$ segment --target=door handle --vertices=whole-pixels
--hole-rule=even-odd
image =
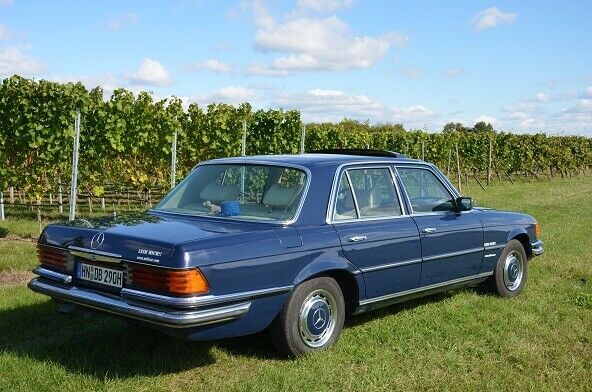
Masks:
[[[348,241],[351,242],[358,242],[363,241],[367,239],[367,236],[361,235],[355,235],[357,236],[352,236],[348,238]]]
[[[422,229],[422,232],[427,234],[431,233],[435,233],[437,230],[436,228],[430,227],[428,228],[426,228]]]

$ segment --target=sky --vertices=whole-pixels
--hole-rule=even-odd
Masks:
[[[470,127],[479,120],[491,123],[496,129],[522,133],[577,134],[592,135],[592,1],[459,1],[297,0],[287,1],[255,0],[83,1],[0,0],[0,79],[15,74],[32,78],[59,81],[82,81],[89,89],[100,84],[108,97],[115,87],[151,91],[156,99],[173,95],[197,104],[250,102],[255,108],[299,109],[305,121],[337,121],[347,118],[376,123],[402,123],[407,127],[438,131],[448,122],[460,122]]]

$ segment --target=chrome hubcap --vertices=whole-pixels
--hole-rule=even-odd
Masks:
[[[504,265],[504,284],[508,290],[513,291],[517,289],[520,285],[522,281],[523,277],[523,271],[524,269],[522,257],[517,251],[513,251],[506,257]]]
[[[299,329],[300,335],[306,345],[315,348],[320,347],[327,343],[331,337],[335,328],[337,317],[337,308],[335,298],[328,292],[322,289],[318,289],[309,294],[304,301],[301,307],[299,318]]]

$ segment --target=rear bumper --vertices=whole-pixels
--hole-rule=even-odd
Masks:
[[[114,314],[120,316],[171,328],[186,328],[225,322],[239,318],[247,313],[251,306],[251,301],[247,300],[234,301],[234,303],[214,305],[209,304],[187,308],[186,304],[180,303],[180,308],[168,307],[138,301],[138,299],[129,299],[80,287],[70,284],[72,277],[42,268],[37,268],[34,272],[41,276],[31,280],[28,285],[30,289],[38,293],[47,295],[55,299],[70,302],[82,306]],[[171,306],[173,297],[166,297],[171,299]]]
[[[536,256],[542,255],[544,252],[544,250],[543,245],[544,245],[543,241],[539,240],[535,241],[536,242],[531,243],[531,247],[533,255]]]

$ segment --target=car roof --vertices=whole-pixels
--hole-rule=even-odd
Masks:
[[[259,155],[239,157],[220,158],[207,161],[207,163],[216,163],[225,164],[241,162],[247,163],[270,164],[282,164],[303,166],[309,168],[315,168],[321,166],[338,166],[351,163],[383,163],[387,162],[414,163],[426,163],[423,161],[409,158],[355,155],[345,154],[321,153],[307,153],[303,154],[267,155]]]

